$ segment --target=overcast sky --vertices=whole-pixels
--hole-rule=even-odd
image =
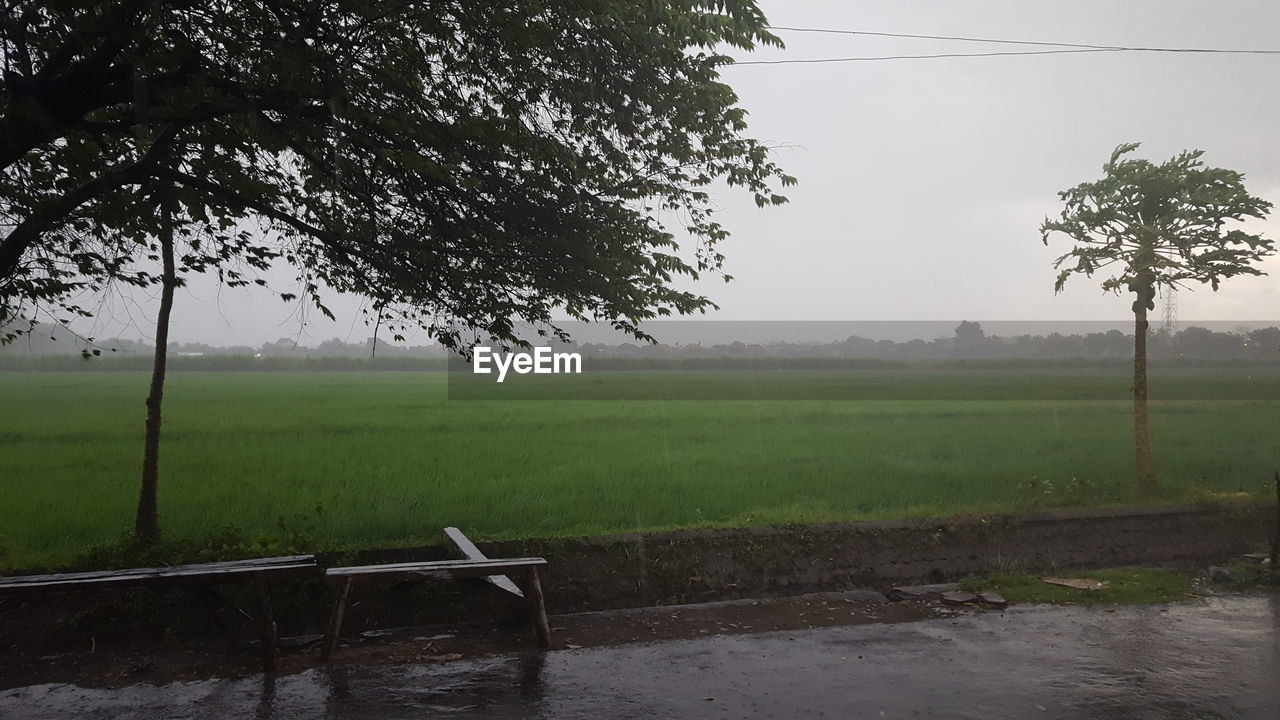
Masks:
[[[1186,147],[1204,149],[1206,163],[1242,171],[1249,191],[1280,205],[1280,55],[1221,55],[1154,53],[1086,54],[740,66],[723,71],[749,112],[753,136],[779,147],[777,160],[799,180],[786,206],[758,210],[748,195],[720,194],[721,221],[735,233],[723,246],[734,283],[709,280],[695,287],[721,305],[717,320],[1113,320],[1125,318],[1131,299],[1102,294],[1095,280],[1073,279],[1064,293],[1054,296],[1052,259],[1066,247],[1043,247],[1036,230],[1046,214],[1058,212],[1057,191],[1097,177],[1112,148],[1123,142],[1142,141],[1141,156],[1160,162]],[[1280,49],[1280,3],[1270,1],[1102,0],[976,2],[765,0],[762,4],[774,26],[782,26],[1132,46]],[[309,346],[334,336],[358,342],[367,336],[354,299],[333,298],[338,324],[312,313],[302,328],[295,307],[246,290],[223,290],[198,279],[177,296],[171,339],[253,345],[287,336]],[[738,55],[740,61],[1015,50],[1020,47],[944,41],[778,32],[788,47]],[[1271,277],[1231,279],[1215,294],[1207,288],[1179,294],[1181,320],[1280,320],[1280,258],[1265,263]],[[155,305],[141,297],[104,308],[105,319],[79,328],[101,337],[150,335]],[[1280,238],[1280,219],[1246,227]]]

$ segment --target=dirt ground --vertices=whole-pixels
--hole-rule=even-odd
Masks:
[[[974,606],[953,607],[926,601],[888,601],[880,592],[858,590],[762,600],[746,600],[559,615],[551,616],[553,647],[564,649],[600,647],[639,642],[789,630],[902,622],[984,611]],[[100,647],[90,640],[84,649],[47,656],[0,654],[0,689],[47,683],[73,683],[82,687],[116,688],[143,682],[162,684],[178,681],[247,676],[261,672],[261,662],[252,641],[233,651],[228,644],[161,644],[136,648]],[[342,639],[333,663],[370,666],[458,661],[526,650],[535,644],[533,629],[492,623],[472,623],[370,631]],[[321,665],[319,634],[282,638],[278,675],[288,675]]]

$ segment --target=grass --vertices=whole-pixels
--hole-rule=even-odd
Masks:
[[[1189,577],[1166,570],[1137,567],[1118,568],[1053,574],[1058,577],[1087,578],[1110,582],[1109,586],[1099,590],[1082,590],[1044,583],[1038,577],[1021,574],[995,574],[961,583],[962,589],[971,592],[994,591],[1000,593],[1009,603],[1068,604],[1154,604],[1171,602],[1188,598],[1191,588]]]
[[[1245,590],[1260,587],[1280,587],[1280,573],[1268,565],[1240,559],[1236,559],[1227,565],[1227,569],[1230,575],[1230,579],[1222,584],[1229,588],[1237,590]]]
[[[315,548],[338,549],[437,542],[440,527],[455,524],[480,539],[546,537],[687,527],[798,523],[1135,503],[1126,379],[1118,369],[1071,372],[919,370],[814,372],[806,382],[838,397],[842,388],[877,389],[879,400],[449,401],[442,373],[173,373],[167,390],[160,494],[162,530],[176,543],[219,537],[302,538]],[[146,373],[0,373],[0,488],[0,568],[59,566],[119,537],[131,526],[141,460]],[[1173,370],[1152,379],[1158,402],[1152,406],[1154,443],[1169,502],[1267,490],[1275,463],[1273,423],[1280,404],[1276,369]],[[721,397],[749,397],[761,379],[753,373],[649,373],[648,383],[716,385]],[[945,400],[921,388],[951,389]],[[803,372],[786,381],[805,385]]]

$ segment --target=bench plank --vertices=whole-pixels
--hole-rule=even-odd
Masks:
[[[151,573],[165,571],[181,571],[191,569],[203,569],[214,570],[230,567],[314,563],[314,555],[294,555],[288,556],[250,559],[146,568],[138,568],[61,573],[40,574],[8,577],[0,576],[0,584],[21,583],[25,581],[40,581],[58,579],[75,580],[114,576],[131,573]]]
[[[468,560],[484,560],[489,558],[468,538],[457,527],[445,527],[444,532],[446,539]],[[524,594],[507,575],[491,575],[484,577],[485,581],[500,589],[511,593],[520,598],[524,598]]]
[[[88,590],[118,585],[144,584],[157,581],[176,582],[210,581],[250,574],[260,574],[274,576],[308,574],[317,571],[314,556],[303,555],[277,558],[263,558],[250,560],[109,571],[98,571],[34,575],[0,578],[0,595],[60,591]]]
[[[514,558],[505,559],[430,561],[330,568],[326,571],[326,577],[331,581],[350,576],[354,577],[393,574],[444,574],[455,577],[486,576],[495,570],[520,569],[546,565],[547,561],[543,558]]]

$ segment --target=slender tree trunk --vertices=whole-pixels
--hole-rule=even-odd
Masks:
[[[1148,410],[1147,343],[1149,324],[1147,316],[1149,304],[1154,296],[1154,286],[1147,285],[1137,290],[1137,298],[1133,307],[1135,315],[1135,343],[1133,393],[1134,409],[1134,439],[1136,466],[1139,489],[1145,495],[1154,495],[1158,485],[1150,445]]]
[[[174,291],[177,283],[174,256],[174,234],[171,214],[164,202],[162,211],[165,215],[160,238],[163,271],[160,306],[157,319],[154,362],[149,394],[146,401],[147,410],[142,480],[135,524],[135,538],[141,545],[154,545],[159,537],[158,504],[157,499],[161,426],[161,412],[167,365],[167,353],[168,335]]]
[[[1271,568],[1273,572],[1280,572],[1280,471],[1275,471],[1274,476],[1277,503],[1276,508],[1276,526],[1270,552]]]

